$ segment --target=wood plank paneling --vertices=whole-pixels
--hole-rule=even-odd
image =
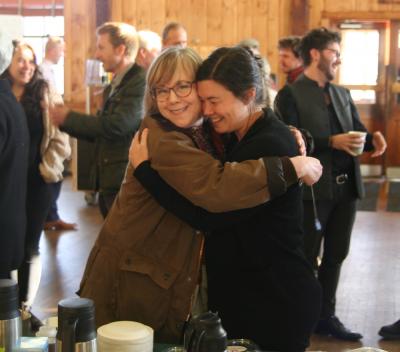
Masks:
[[[181,0],[166,0],[166,5],[165,9],[166,17],[166,22],[165,24],[172,21],[181,21],[186,27],[187,23],[187,19],[181,18]]]
[[[222,13],[223,13],[221,26],[222,38],[222,42],[226,45],[233,45],[237,44],[238,40],[238,31],[237,24],[238,8],[236,0],[222,0]]]
[[[123,15],[123,0],[110,0],[111,7],[110,5],[111,11],[111,16],[114,21],[122,21],[124,20]]]
[[[161,32],[166,22],[166,17],[165,10],[166,0],[152,0],[151,2],[150,0],[151,12],[151,21],[150,25],[148,29],[149,29],[158,33],[161,35]],[[139,29],[143,29],[141,28],[139,27]]]
[[[137,13],[137,0],[122,0],[122,16],[123,16],[119,21],[125,22],[135,26],[136,28],[137,26],[137,20],[139,17]]]
[[[320,0],[319,1],[324,3],[324,10],[329,11],[346,11],[353,12],[357,10],[356,5],[356,0],[345,0],[347,1],[339,0],[324,0],[324,2]],[[369,0],[362,0],[367,2]]]
[[[271,0],[269,3],[268,12],[267,29],[266,33],[267,35],[265,43],[260,37],[261,49],[261,54],[267,58],[273,72],[276,72],[277,68],[278,58],[276,47],[280,36],[279,27],[279,20],[280,16],[278,16],[280,8],[280,0]]]
[[[238,16],[236,24],[237,24],[237,29],[238,41],[239,41],[245,38],[250,38],[252,35],[252,9],[251,5],[252,1],[250,0],[238,0],[237,2],[238,12]]]
[[[95,50],[95,40],[96,16],[88,16],[89,13],[96,13],[93,8],[93,1],[87,0],[81,0],[78,2],[71,0],[65,0],[64,4],[66,53],[65,54],[65,81],[64,100],[66,104],[77,105],[83,105],[85,102],[85,86],[84,82],[85,74],[85,63],[88,58],[92,58]]]
[[[135,21],[137,29],[138,28],[151,28],[151,20],[152,16],[151,9],[151,4],[150,6],[151,1],[145,0],[136,0],[137,7],[136,8],[136,13],[134,14],[136,21]]]
[[[311,0],[309,1],[310,5],[310,10],[309,14],[310,14],[309,24],[309,28],[317,27],[321,25],[321,15],[325,8],[323,2],[319,0]]]
[[[214,46],[219,46],[224,45],[222,38],[222,28],[221,21],[223,17],[222,6],[222,0],[207,0],[206,23],[207,21],[207,44]]]
[[[207,21],[198,19],[205,19],[207,14],[207,6],[205,6],[203,2],[195,0],[190,0],[191,7],[192,11],[191,16],[191,22],[195,24],[191,30],[190,34],[191,38],[189,38],[189,43],[193,46],[204,46],[208,45],[207,38]]]
[[[261,53],[265,55],[266,51],[266,47],[268,42],[268,21],[270,21],[269,14],[269,7],[270,3],[274,2],[274,0],[253,0],[253,5],[252,10],[253,8],[252,19],[252,37],[257,38],[260,43],[262,52]],[[276,12],[272,15],[275,16]]]

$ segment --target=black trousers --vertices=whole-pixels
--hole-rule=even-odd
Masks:
[[[318,200],[317,203],[318,216],[322,226],[322,231],[316,231],[312,201],[304,200],[304,241],[305,253],[309,261],[318,272],[318,279],[322,288],[322,302],[321,319],[326,318],[335,314],[336,298],[336,293],[338,285],[342,263],[348,255],[352,230],[355,218],[357,200],[354,180],[351,177],[345,184],[333,184],[333,200]],[[323,240],[323,251],[322,260],[318,269],[316,265],[321,246],[322,238]]]
[[[50,185],[52,193],[52,199],[50,209],[46,219],[46,222],[50,222],[59,220],[60,218],[58,212],[57,200],[58,200],[60,193],[62,184],[62,180],[61,182],[51,183]]]
[[[25,253],[23,262],[18,270],[19,291],[20,297],[20,301],[26,301],[29,282],[30,260],[31,262],[32,257],[39,254],[39,244],[41,235],[47,215],[49,211],[52,199],[52,188],[51,184],[46,184],[38,172],[28,175],[27,198],[26,208],[27,222],[25,242],[24,248]]]

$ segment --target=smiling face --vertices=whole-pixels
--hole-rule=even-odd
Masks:
[[[33,76],[36,68],[35,59],[34,54],[31,49],[25,46],[18,46],[15,51],[9,68],[9,72],[12,78],[14,84],[21,85],[19,86],[24,86],[29,83]]]
[[[154,88],[167,97],[155,97],[158,109],[162,116],[163,116],[176,126],[183,128],[191,127],[198,121],[201,116],[201,104],[197,92],[195,84],[190,84],[194,81],[194,76],[189,74],[180,66],[175,72],[171,79],[164,84],[159,84]],[[186,96],[182,96],[189,92],[191,93]],[[191,90],[187,88],[190,86]],[[178,92],[179,96],[175,93]],[[185,94],[181,94],[182,91]]]
[[[107,32],[103,34],[98,34],[97,39],[95,57],[103,63],[103,67],[106,72],[117,73],[121,66],[122,61],[125,54],[124,44],[117,47],[114,47],[110,40],[110,36]]]
[[[340,47],[338,43],[334,42],[328,44],[326,48],[320,51],[319,59],[317,67],[320,71],[325,77],[327,81],[331,81],[335,78],[338,68],[341,63],[340,56]]]
[[[198,91],[201,101],[202,101],[203,115],[209,118],[212,123],[215,130],[219,133],[239,132],[246,127],[249,115],[249,105],[242,100],[238,98],[229,90],[222,85],[213,80],[205,80],[197,82]]]

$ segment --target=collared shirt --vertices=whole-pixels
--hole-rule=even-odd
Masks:
[[[111,88],[111,90],[109,96],[110,96],[114,93],[116,88],[119,86],[127,72],[133,67],[134,63],[135,62],[132,62],[123,70],[119,73],[114,76],[110,84]]]
[[[40,63],[40,68],[44,79],[48,82],[51,87],[57,90],[56,80],[55,78],[54,65],[52,62],[46,59],[45,58],[41,64]]]
[[[304,67],[303,66],[299,66],[299,67],[291,71],[287,74],[287,83],[290,84],[294,82],[301,73],[303,73],[304,69]]]

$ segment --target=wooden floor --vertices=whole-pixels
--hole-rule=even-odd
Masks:
[[[385,341],[380,339],[377,332],[381,326],[395,321],[400,318],[400,213],[379,212],[358,212],[354,230],[350,254],[343,267],[337,299],[337,314],[347,326],[363,334],[364,338],[358,343],[342,342],[331,338],[313,337],[309,351],[339,352],[364,346],[377,347],[390,352],[400,352],[400,341]],[[58,233],[51,230],[43,235],[41,241],[41,249],[43,264],[43,274],[39,292],[33,307],[34,312],[42,318],[56,314],[57,303],[60,299],[73,296],[78,287],[87,256],[101,226],[102,220],[97,207],[87,206],[82,192],[71,191],[70,180],[66,179],[59,202],[60,214],[64,220],[77,222],[80,230]]]

